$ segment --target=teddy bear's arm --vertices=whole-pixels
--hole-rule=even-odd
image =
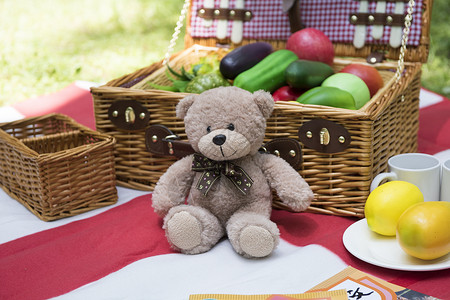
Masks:
[[[192,154],[177,161],[169,167],[165,173],[160,178],[156,185],[152,195],[152,205],[156,213],[162,217],[166,215],[170,208],[181,204],[185,202],[185,198],[187,195],[194,179],[195,172],[191,170],[192,166]]]
[[[309,206],[314,196],[314,195],[307,182],[302,178],[298,172],[294,169],[283,159],[271,154],[258,154],[255,158],[270,185],[277,193],[282,202],[295,211],[303,211]]]

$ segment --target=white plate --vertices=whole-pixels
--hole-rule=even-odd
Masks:
[[[440,270],[450,268],[450,253],[438,259],[428,261],[415,258],[409,255],[403,251],[394,237],[386,237],[372,232],[368,226],[365,218],[354,223],[347,228],[343,235],[343,242],[345,247],[351,254],[360,259],[371,264],[391,269],[413,271],[423,271]]]

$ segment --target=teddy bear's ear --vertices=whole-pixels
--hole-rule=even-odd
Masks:
[[[176,107],[176,116],[181,119],[185,119],[184,118],[186,115],[188,110],[191,106],[193,103],[195,99],[195,95],[188,95],[179,102]]]
[[[267,92],[262,90],[258,90],[253,93],[253,97],[255,102],[259,108],[265,119],[269,118],[273,110],[274,106],[274,101],[270,93]]]

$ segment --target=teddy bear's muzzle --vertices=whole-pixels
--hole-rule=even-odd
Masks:
[[[240,133],[235,131],[231,131],[227,129],[217,129],[204,136],[199,140],[198,145],[198,151],[207,157],[211,159],[220,161],[225,160],[232,160],[237,159],[244,156],[248,154],[250,150],[250,144],[247,138]]]

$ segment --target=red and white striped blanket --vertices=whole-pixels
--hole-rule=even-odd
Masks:
[[[188,299],[190,294],[201,293],[255,294],[278,293],[299,293],[304,292],[350,265],[395,284],[443,299],[449,299],[450,270],[427,272],[411,272],[391,270],[371,265],[352,256],[343,246],[342,234],[356,219],[307,213],[295,214],[284,211],[273,210],[272,218],[280,227],[282,241],[271,257],[259,260],[249,260],[241,257],[234,252],[227,240],[222,241],[210,251],[204,254],[191,256],[175,253],[170,249],[161,226],[161,221],[154,213],[150,205],[151,193],[118,187],[119,199],[117,204],[72,217],[51,222],[41,221],[0,189],[0,299],[112,299]],[[54,112],[63,113],[90,127],[95,128],[92,100],[88,89],[89,83],[76,82],[58,92],[0,108],[0,122]],[[450,158],[450,100],[422,88],[421,99],[419,141],[419,150],[442,159]]]

